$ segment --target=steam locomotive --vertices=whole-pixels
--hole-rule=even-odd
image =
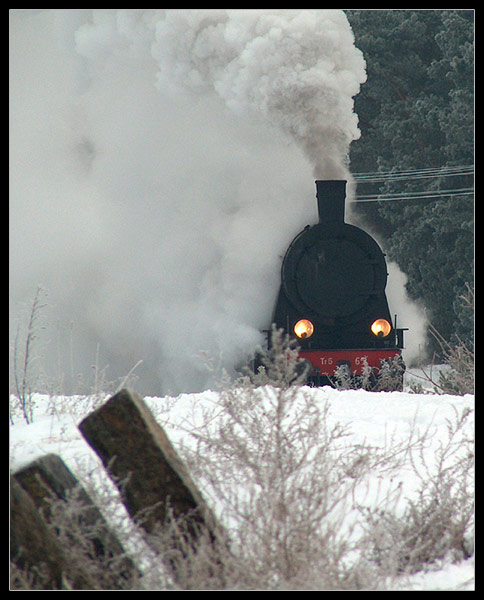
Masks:
[[[344,368],[353,381],[361,380],[366,373],[376,385],[383,375],[385,365],[393,370],[393,389],[401,389],[404,366],[401,356],[404,329],[396,327],[392,320],[385,292],[388,275],[385,256],[376,241],[360,228],[345,222],[346,180],[318,180],[316,183],[319,223],[306,226],[291,243],[283,260],[281,272],[281,285],[272,320],[274,325],[296,338],[300,349],[299,355],[306,363],[308,370],[308,382],[314,385],[330,385]]]

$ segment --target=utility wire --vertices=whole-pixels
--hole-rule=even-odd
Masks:
[[[368,202],[400,200],[405,200],[422,199],[448,197],[467,196],[472,196],[474,193],[474,188],[461,188],[457,189],[441,190],[415,192],[391,193],[386,195],[378,194],[357,195],[353,203],[357,202]]]
[[[369,183],[380,183],[389,181],[394,182],[405,180],[425,179],[458,176],[470,176],[474,174],[474,165],[466,165],[464,166],[443,167],[423,169],[416,169],[401,171],[372,172],[364,173],[357,173],[353,175],[356,182],[363,185]],[[392,192],[385,194],[378,193],[366,194],[358,194],[353,201],[353,203],[366,202],[378,202],[398,200],[431,199],[446,197],[473,196],[474,192],[474,187],[466,187],[466,188],[420,191]]]
[[[474,165],[467,166],[443,167],[437,168],[421,169],[417,169],[401,171],[373,172],[361,173],[357,173],[353,175],[357,183],[371,183],[407,179],[414,179],[457,176],[468,176],[474,174]]]

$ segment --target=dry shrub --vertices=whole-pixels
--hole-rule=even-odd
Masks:
[[[399,490],[389,489],[383,499],[384,511],[370,510],[355,520],[355,512],[369,478],[389,478],[410,461],[411,454],[419,456],[428,441],[428,430],[419,436],[413,431],[405,442],[390,441],[386,448],[377,448],[351,442],[349,430],[332,420],[327,404],[316,404],[308,389],[300,385],[303,378],[297,353],[289,340],[278,332],[270,352],[263,358],[263,367],[259,372],[223,389],[212,409],[205,412],[202,426],[190,432],[196,443],[196,450],[185,449],[190,470],[209,494],[211,503],[218,506],[232,540],[227,583],[230,589],[317,590],[383,589],[390,577],[410,568],[418,569],[459,545],[468,529],[472,505],[468,494],[463,492],[460,504],[455,502],[458,482],[469,481],[469,464],[459,463],[452,472],[440,465],[435,474],[428,473],[417,500],[409,503],[404,517],[398,516],[394,509]],[[435,521],[440,524],[438,544],[429,551],[423,550],[433,542],[422,539]],[[450,448],[441,450],[449,458]],[[445,505],[446,493],[452,500]]]
[[[260,370],[224,387],[211,406],[204,405],[202,422],[186,430],[191,442],[180,447],[192,476],[226,528],[230,542],[218,546],[215,553],[212,539],[201,537],[195,546],[187,540],[183,522],[172,519],[144,545],[144,541],[136,542],[138,564],[143,574],[133,588],[141,590],[378,590],[391,589],[394,577],[422,570],[443,559],[461,560],[472,552],[471,535],[473,523],[473,462],[472,441],[466,437],[471,411],[465,411],[448,421],[447,440],[442,440],[432,465],[424,458],[430,435],[429,429],[418,435],[414,427],[406,440],[397,442],[391,438],[383,448],[353,442],[349,429],[332,419],[327,402],[316,403],[309,389],[303,386],[303,366],[291,341],[280,332],[273,332],[273,346],[263,357]],[[55,525],[70,557],[83,563],[92,551],[92,534],[76,533],[76,509],[74,504],[55,519]],[[402,467],[412,465],[421,489],[403,506],[396,476]],[[122,577],[117,564],[108,561],[99,572],[90,564],[91,574],[97,589],[105,589],[105,577]],[[383,489],[377,507],[364,505],[370,482],[380,480]],[[110,498],[95,499],[97,505],[108,514]],[[19,582],[25,575],[14,573]]]
[[[360,376],[355,373],[350,373],[349,368],[345,365],[341,365],[336,368],[332,382],[335,388],[340,390],[357,389],[362,389],[368,391],[402,391],[403,385],[403,377],[405,370],[405,364],[400,356],[394,356],[396,357],[381,361],[381,365],[378,373],[369,365],[365,356],[362,361],[362,372]]]
[[[457,562],[467,558],[473,554],[474,502],[474,462],[473,441],[463,433],[472,410],[465,409],[460,415],[456,410],[454,420],[447,420],[447,439],[441,441],[433,464],[429,465],[422,453],[412,459],[413,471],[421,483],[416,498],[408,500],[403,515],[397,516],[394,512],[385,510],[365,511],[367,538],[372,560],[381,567],[382,571],[390,574],[413,573],[423,570],[445,559]]]
[[[439,372],[438,378],[432,375],[432,367],[426,370],[422,365],[423,379],[431,383],[437,393],[461,395],[468,394],[474,394],[475,370],[475,352],[473,340],[465,342],[456,335],[453,343],[446,340],[436,328],[431,325],[429,331],[439,347],[442,359],[447,368]],[[466,283],[466,293],[459,297],[460,302],[470,313],[474,314],[474,288]]]

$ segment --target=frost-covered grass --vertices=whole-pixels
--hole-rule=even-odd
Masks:
[[[284,387],[243,385],[238,388],[169,397],[144,399],[187,463],[204,496],[228,529],[237,563],[231,566],[230,589],[308,589],[473,590],[472,459],[473,397],[401,392],[374,392],[293,386]],[[56,397],[33,395],[33,422],[26,424],[19,411],[12,413],[11,442],[11,466],[13,471],[42,454],[57,453],[97,499],[104,512],[116,522],[126,548],[140,558],[141,538],[129,523],[116,493],[95,456],[76,428],[81,419],[104,400],[99,396]],[[146,548],[141,554],[145,576],[140,582],[140,589],[171,589],[159,562]],[[186,587],[199,587],[193,580]]]

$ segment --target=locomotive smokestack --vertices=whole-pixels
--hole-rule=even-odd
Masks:
[[[344,223],[346,188],[346,180],[316,180],[318,211],[320,223]]]

